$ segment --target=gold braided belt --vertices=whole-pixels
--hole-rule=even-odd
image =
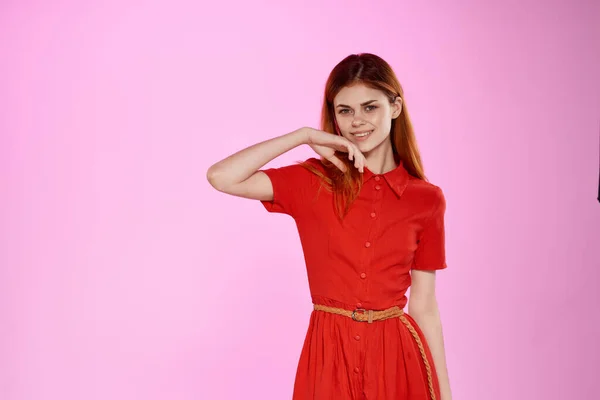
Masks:
[[[315,304],[314,310],[327,312],[349,317],[358,322],[366,322],[371,323],[378,320],[383,320],[391,318],[399,318],[410,332],[418,346],[427,374],[428,387],[431,400],[436,400],[436,394],[434,389],[433,376],[433,370],[426,354],[424,345],[418,333],[404,314],[403,310],[396,306],[390,308],[385,310],[373,310],[357,309],[350,311],[345,309]]]
[[[332,307],[323,305],[315,304],[314,309],[318,311],[322,311],[349,317],[358,322],[366,322],[371,323],[374,321],[400,317],[405,313],[397,305],[385,310],[376,310],[356,309],[352,311],[340,308]]]

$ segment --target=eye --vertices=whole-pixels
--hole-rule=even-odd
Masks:
[[[378,106],[368,105],[370,106],[366,106],[365,109],[368,111],[372,111],[376,109],[377,107]]]
[[[341,114],[345,114],[350,111],[347,109],[343,109],[338,113]]]

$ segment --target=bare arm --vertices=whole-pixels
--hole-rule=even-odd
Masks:
[[[442,327],[437,301],[435,295],[435,271],[413,270],[411,274],[412,278],[408,311],[415,320],[423,332],[432,355],[440,386],[441,396],[441,400],[450,400],[452,399],[446,361]]]
[[[301,128],[295,131],[264,141],[241,150],[214,164],[207,170],[207,178],[209,182],[215,189],[231,195],[253,199],[267,201],[273,200],[273,189],[271,181],[266,174],[258,170],[272,160],[284,153],[302,144],[308,144],[320,156],[329,160],[342,169],[346,167],[335,155],[336,150],[348,153],[349,159],[354,160],[354,165],[362,171],[365,163],[365,159],[356,146],[344,138],[339,136],[310,128]]]
[[[273,188],[270,180],[263,172],[257,171],[269,162],[284,153],[302,144],[308,144],[308,129],[302,128],[295,131],[264,141],[241,150],[214,164],[207,170],[207,179],[214,188],[222,192],[233,195],[252,199],[269,201],[273,199]]]

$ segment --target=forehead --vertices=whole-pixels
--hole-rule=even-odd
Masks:
[[[367,86],[363,84],[357,84],[342,88],[338,94],[334,97],[334,105],[343,104],[352,106],[359,105],[364,102],[372,100],[385,100],[386,98],[385,94],[381,91]]]

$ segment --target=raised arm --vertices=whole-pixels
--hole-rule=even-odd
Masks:
[[[210,184],[217,190],[231,195],[253,199],[269,201],[273,199],[273,190],[270,180],[266,175],[258,170],[272,160],[284,153],[302,144],[308,143],[308,131],[305,127],[297,130],[256,144],[239,151],[216,163],[207,170],[207,178]]]
[[[267,163],[284,153],[302,144],[308,144],[322,157],[330,160],[341,169],[345,168],[344,164],[335,156],[335,150],[347,152],[349,159],[353,160],[356,167],[362,170],[365,162],[364,157],[359,151],[354,144],[339,136],[310,128],[300,128],[300,129],[256,144],[239,151],[216,163],[207,170],[207,179],[214,188],[221,192],[236,196],[252,199],[267,201],[273,200],[273,188],[270,180],[265,173],[258,171]]]

